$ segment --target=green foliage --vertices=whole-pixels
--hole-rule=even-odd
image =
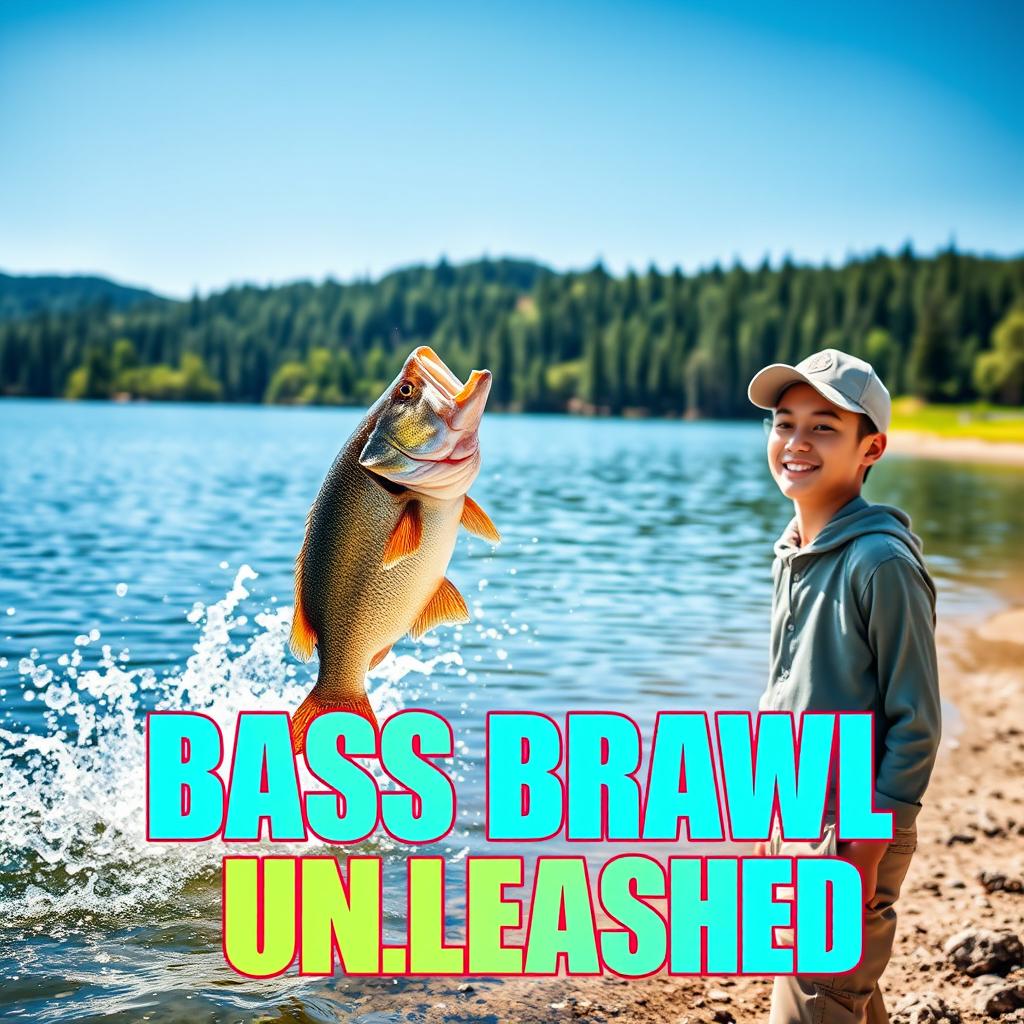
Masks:
[[[975,361],[974,372],[975,385],[980,393],[990,400],[1010,405],[1024,404],[1024,309],[1014,309],[995,328],[993,335],[994,350],[980,354]]]
[[[71,399],[103,399],[111,397],[113,386],[113,370],[108,352],[101,346],[92,345],[87,349],[84,363],[71,374],[68,381],[66,396]]]
[[[275,371],[266,391],[265,401],[274,404],[336,405],[352,399],[355,385],[355,376],[351,358],[344,350],[334,353],[325,348],[316,348],[309,352],[304,362],[291,361],[283,364]]]
[[[838,268],[802,266],[787,260],[779,268],[714,267],[691,276],[652,269],[615,278],[600,263],[586,271],[556,274],[531,262],[504,260],[407,268],[376,281],[301,283],[272,288],[240,287],[187,301],[40,313],[0,324],[0,394],[105,398],[115,396],[367,406],[376,399],[413,347],[430,344],[463,379],[476,366],[494,372],[491,407],[543,411],[577,409],[629,414],[727,416],[756,415],[746,401],[746,385],[755,370],[772,361],[795,362],[818,348],[834,344],[873,361],[892,391],[934,401],[1020,401],[1018,309],[1024,308],[1024,261],[980,258],[949,251],[921,259],[907,247],[895,256],[880,252]]]
[[[69,376],[64,396],[70,399],[107,399],[115,397],[164,401],[215,401],[222,397],[221,385],[209,374],[202,359],[194,353],[184,353],[178,369],[164,364],[138,366],[134,346],[129,339],[120,339],[115,343],[111,357],[99,346],[90,347],[83,365],[73,370]]]

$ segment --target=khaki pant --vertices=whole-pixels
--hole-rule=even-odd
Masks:
[[[852,972],[835,976],[817,975],[777,976],[774,983],[769,1024],[887,1024],[889,1019],[879,986],[879,980],[890,959],[896,927],[895,904],[916,847],[916,826],[897,830],[878,866],[876,895],[865,909],[863,958]],[[820,844],[782,842],[777,836],[771,840],[770,853],[783,856],[836,856],[835,826],[830,823]]]

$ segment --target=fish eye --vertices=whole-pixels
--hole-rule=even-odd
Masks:
[[[407,398],[412,396],[415,389],[413,385],[407,381],[405,381],[398,387],[398,393],[403,397]]]

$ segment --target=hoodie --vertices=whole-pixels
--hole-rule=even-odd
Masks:
[[[920,539],[910,531],[910,517],[895,507],[870,504],[859,496],[841,508],[812,542],[801,548],[794,518],[775,545],[769,684],[759,704],[762,711],[872,712],[874,716],[875,807],[893,812],[895,828],[907,828],[914,824],[937,752],[941,720],[934,632],[936,590],[923,560]]]

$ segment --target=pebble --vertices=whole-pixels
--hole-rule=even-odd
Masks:
[[[1019,877],[1013,877],[997,871],[982,871],[977,875],[977,879],[987,893],[993,893],[999,891],[1014,894],[1024,893],[1024,881]]]
[[[959,1011],[945,1002],[942,998],[933,992],[908,994],[894,1007],[891,1018],[892,1024],[960,1024],[961,1018]]]
[[[946,840],[946,845],[951,847],[957,844],[965,844],[963,845],[973,844],[976,840],[976,836],[968,833],[952,833]]]
[[[1018,936],[1010,931],[997,932],[984,929],[967,928],[949,938],[944,946],[944,954],[962,972],[971,977],[989,974],[1005,975],[1019,966],[1024,965],[1024,946]]]
[[[1015,981],[990,975],[977,978],[976,988],[973,994],[974,1007],[977,1011],[993,1017],[999,1016],[1024,1007],[1024,980]]]

